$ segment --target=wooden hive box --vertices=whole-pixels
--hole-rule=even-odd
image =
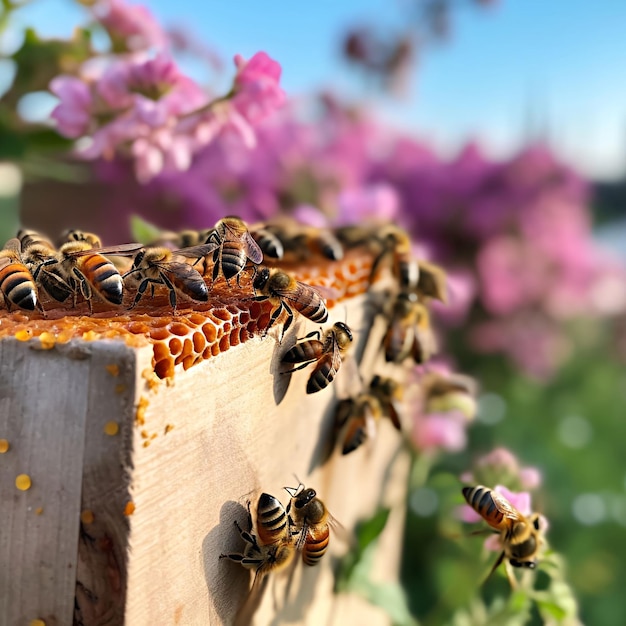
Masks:
[[[349,536],[358,521],[372,516],[381,503],[393,507],[393,515],[380,541],[376,575],[380,580],[397,580],[408,459],[397,432],[384,420],[375,443],[344,457],[333,446],[333,412],[336,399],[354,392],[356,360],[367,378],[376,366],[382,329],[372,309],[369,282],[372,260],[362,251],[316,269],[295,270],[300,279],[336,288],[336,302],[329,302],[330,324],[346,320],[355,331],[355,344],[333,384],[316,395],[304,393],[310,367],[290,375],[281,374],[281,356],[296,340],[317,327],[300,316],[280,343],[280,324],[264,335],[272,306],[267,302],[245,302],[241,297],[168,315],[143,308],[131,313],[95,310],[91,316],[55,310],[46,319],[21,312],[0,312],[0,440],[5,440],[0,467],[0,624],[11,626],[41,625],[196,625],[241,623],[388,624],[387,616],[357,598],[332,594],[337,556],[349,549],[349,541],[333,536],[329,553],[315,569],[298,565],[288,576],[270,578],[263,593],[250,600],[250,573],[236,563],[217,559],[220,553],[244,548],[233,521],[246,522],[245,504],[265,490],[287,503],[283,486],[312,485]],[[31,487],[22,491],[15,484],[19,474],[30,477]]]

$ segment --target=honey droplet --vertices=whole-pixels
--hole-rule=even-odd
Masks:
[[[34,511],[36,515],[42,515],[44,510],[43,507],[40,507],[36,508],[35,511]]]
[[[44,331],[39,335],[39,339],[41,343],[41,348],[45,350],[49,350],[55,347],[56,342],[56,338],[51,332]]]
[[[0,439],[0,454],[4,454],[5,453],[9,450],[10,446],[8,440],[4,439]]]
[[[105,368],[110,375],[114,377],[120,376],[119,375],[120,369],[118,364],[111,364],[106,366],[105,367]]]
[[[126,390],[127,386],[124,384],[117,384],[114,389],[116,394],[120,394],[124,392]]]
[[[92,524],[95,518],[93,511],[89,510],[90,509],[86,509],[81,512],[80,517],[82,523],[85,524]]]
[[[34,619],[29,622],[29,626],[46,626],[45,621],[40,619]]]
[[[172,424],[166,424],[164,431],[165,434],[169,433],[172,429],[173,431],[174,425]]]
[[[151,444],[150,440],[147,440],[143,442],[143,447],[146,448]]]
[[[126,503],[124,510],[124,515],[129,516],[133,514],[135,510],[135,506],[134,502],[130,501]]]
[[[16,477],[15,482],[17,489],[24,491],[28,490],[31,486],[32,482],[30,476],[26,474],[21,474]]]
[[[112,436],[116,435],[119,431],[119,424],[114,421],[110,421],[105,424],[105,425],[103,430],[106,435]]]
[[[17,331],[14,336],[19,341],[28,341],[31,337],[31,331],[27,329],[24,329]]]
[[[91,330],[84,332],[82,335],[82,339],[86,341],[93,341],[97,339],[98,338],[98,334],[92,330]]]

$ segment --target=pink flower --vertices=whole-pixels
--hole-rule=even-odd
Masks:
[[[61,75],[53,79],[50,84],[50,90],[60,99],[60,103],[56,106],[51,115],[56,122],[60,133],[71,138],[77,138],[83,136],[88,130],[90,126],[93,106],[93,99],[89,85],[78,78],[70,76]]]
[[[234,109],[250,123],[256,124],[285,103],[285,95],[279,84],[281,72],[281,66],[264,52],[259,52],[246,62],[241,55],[236,55],[234,59],[237,67],[237,74],[234,81],[233,92],[231,102]]]
[[[460,411],[451,411],[444,413],[438,413],[426,414],[415,420],[412,435],[412,440],[415,446],[420,450],[442,449],[447,451],[454,452],[464,449],[467,441],[466,433],[467,419]]]
[[[107,31],[112,41],[113,50],[117,52],[134,52],[151,48],[163,48],[167,42],[167,35],[147,8],[141,5],[129,5],[123,0],[99,0],[93,8],[94,15]]]
[[[339,226],[353,224],[368,221],[376,221],[387,222],[395,220],[398,214],[399,202],[398,195],[392,186],[384,183],[378,183],[344,190],[340,192],[337,198],[338,214],[334,222]]]

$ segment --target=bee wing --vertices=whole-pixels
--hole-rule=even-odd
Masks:
[[[11,238],[5,243],[4,250],[12,251],[20,255],[21,251],[21,241],[17,238]]]
[[[249,232],[246,232],[242,239],[243,246],[247,257],[254,263],[258,265],[263,262],[263,253],[259,245],[254,239]]]
[[[221,242],[213,242],[185,248],[181,248],[173,251],[173,254],[187,258],[198,258],[207,256],[216,250],[221,244]]]
[[[143,244],[137,243],[130,243],[126,244],[122,244],[115,246],[92,248],[69,253],[67,253],[67,256],[74,257],[79,257],[94,254],[121,256],[132,256],[137,252],[145,247]]]
[[[524,521],[527,518],[519,511],[502,495],[497,492],[492,490],[490,493],[492,500],[497,510],[507,518],[514,520]]]
[[[307,285],[308,287],[314,290],[325,300],[335,300],[339,298],[341,294],[338,290],[328,286],[322,285]]]
[[[171,276],[176,276],[179,280],[186,281],[191,281],[196,280],[204,282],[204,280],[199,272],[192,266],[187,263],[181,262],[167,262],[169,263],[156,264],[161,271]]]

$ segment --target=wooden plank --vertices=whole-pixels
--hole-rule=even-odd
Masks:
[[[44,619],[47,626],[71,624],[76,570],[76,543],[79,519],[90,350],[72,346],[42,350],[32,349],[41,346],[39,340],[25,343],[9,338],[0,341],[0,437],[9,441],[10,449],[0,456],[0,598],[0,623],[9,626],[22,626],[34,619]],[[15,482],[17,474],[28,474],[33,485],[26,491],[17,490]]]

